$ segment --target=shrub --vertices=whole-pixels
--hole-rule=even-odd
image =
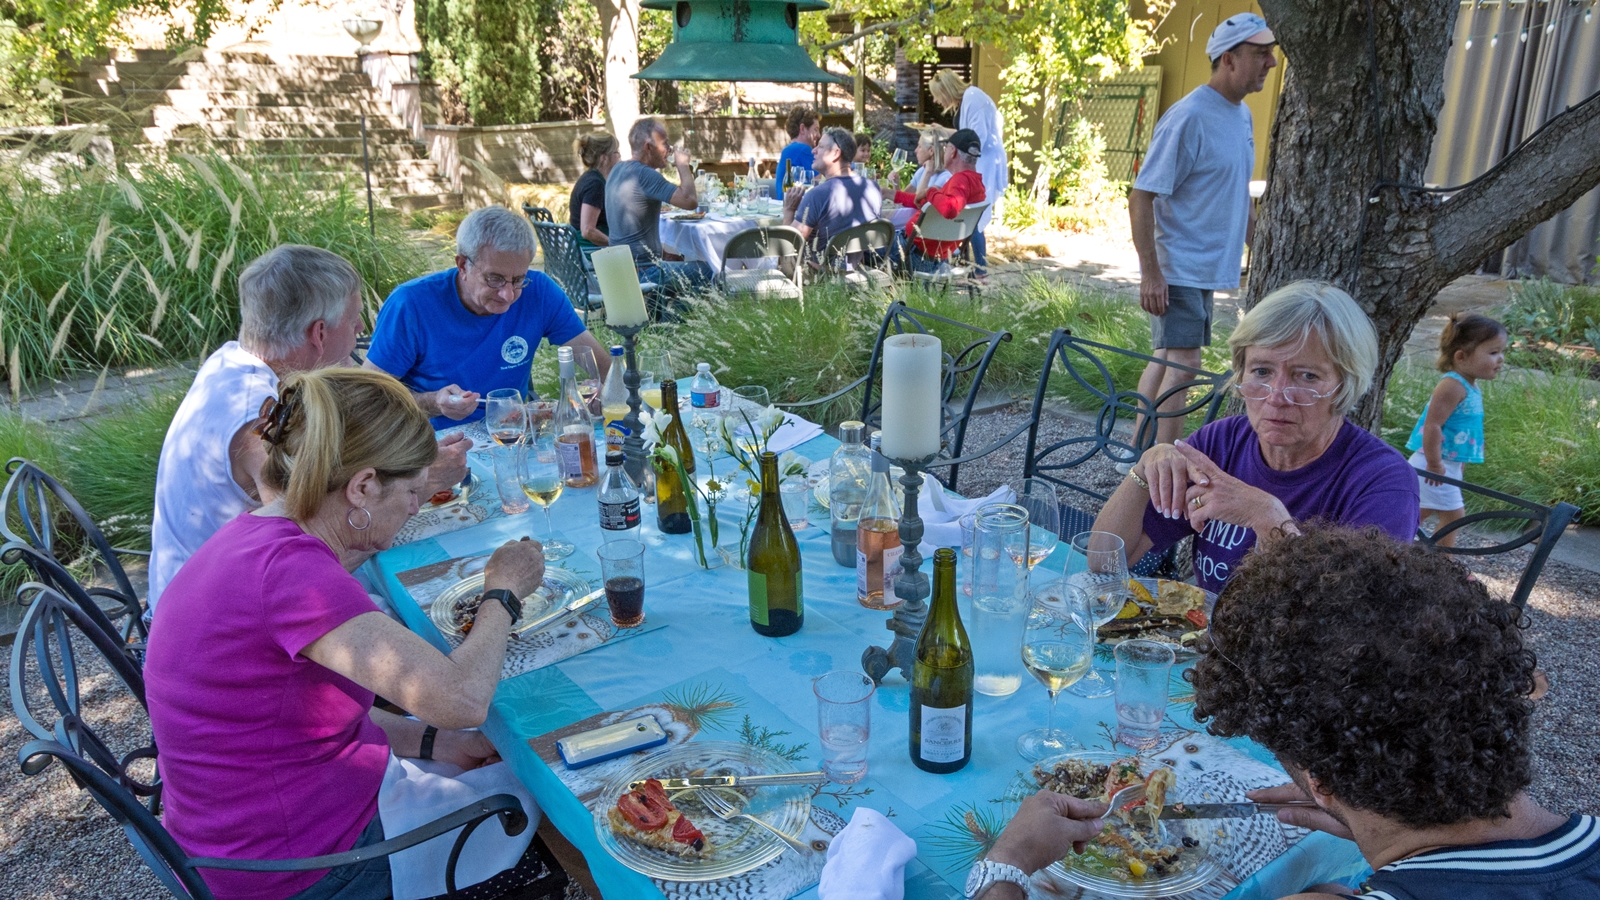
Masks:
[[[345,185],[326,186],[301,173],[257,171],[249,159],[230,161],[217,156],[184,155],[171,162],[145,162],[133,173],[121,176],[98,166],[59,169],[48,177],[16,168],[0,169],[0,333],[0,356],[15,396],[25,381],[76,370],[98,371],[107,366],[149,365],[197,357],[238,334],[237,274],[259,254],[284,241],[325,247],[351,261],[366,280],[371,311],[396,284],[428,268],[431,252],[405,232],[393,212],[378,217],[375,238],[368,233],[366,203]]]
[[[1588,286],[1570,286],[1558,284],[1545,277],[1534,280],[1515,283],[1511,290],[1512,302],[1494,311],[1519,345],[1549,343],[1558,345],[1582,343],[1600,349],[1600,288]]]

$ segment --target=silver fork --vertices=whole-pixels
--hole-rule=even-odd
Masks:
[[[781,839],[791,847],[802,852],[811,853],[817,848],[787,834],[756,816],[742,812],[730,801],[713,790],[702,789],[697,792],[706,808],[720,819],[727,820],[738,818],[747,820],[763,828]]]

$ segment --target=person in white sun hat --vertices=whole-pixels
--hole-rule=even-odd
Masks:
[[[1277,65],[1274,36],[1262,16],[1242,12],[1223,21],[1212,33],[1205,47],[1213,69],[1209,80],[1173,105],[1157,122],[1151,144],[1137,175],[1129,201],[1131,228],[1141,267],[1140,303],[1151,316],[1153,357],[1199,369],[1202,349],[1211,341],[1213,291],[1239,288],[1242,247],[1250,240],[1253,222],[1248,183],[1254,166],[1253,122],[1243,98],[1262,89],[1268,72]],[[1152,401],[1191,379],[1189,372],[1150,362],[1140,380],[1138,392]],[[1181,435],[1182,418],[1159,420],[1155,441],[1170,444]],[[1174,391],[1162,410],[1181,409],[1186,393]]]

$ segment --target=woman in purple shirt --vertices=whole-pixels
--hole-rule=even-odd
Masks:
[[[1246,314],[1229,339],[1234,375],[1232,387],[1243,399],[1246,414],[1218,420],[1173,445],[1158,444],[1147,450],[1098,515],[1094,529],[1121,535],[1131,561],[1192,535],[1194,570],[1199,586],[1218,592],[1261,532],[1299,533],[1295,522],[1316,519],[1347,526],[1376,525],[1399,540],[1412,541],[1418,524],[1419,499],[1416,478],[1403,455],[1344,417],[1371,387],[1378,358],[1377,336],[1368,317],[1344,291],[1323,282],[1299,281],[1277,289]]]
[[[483,603],[469,636],[448,656],[379,611],[350,572],[390,542],[417,508],[438,448],[427,418],[400,383],[387,374],[353,369],[324,369],[287,378],[257,427],[267,451],[261,477],[271,502],[232,520],[202,545],[173,578],[154,617],[145,668],[147,698],[164,787],[165,825],[186,854],[249,860],[301,858],[341,852],[385,839],[378,813],[381,787],[400,775],[390,754],[452,765],[447,775],[494,764],[498,752],[478,730],[497,685],[516,602],[543,582],[543,557],[538,542],[512,542],[496,550],[485,569],[485,588],[511,591],[513,600]],[[202,875],[219,898],[363,898],[391,896],[391,860],[383,858],[326,872],[259,873],[205,869]],[[409,719],[373,708],[374,693],[391,699],[421,719]],[[487,769],[466,774],[476,782],[498,777]],[[398,867],[394,889],[407,896],[417,878],[400,885]]]

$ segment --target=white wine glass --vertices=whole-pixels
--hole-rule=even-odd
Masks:
[[[600,415],[599,396],[602,384],[593,348],[588,346],[573,346],[576,381],[580,397],[592,415]]]
[[[1017,504],[1027,510],[1030,527],[1029,532],[1027,565],[1030,572],[1053,552],[1058,544],[1061,518],[1059,499],[1054,485],[1043,478],[1025,478],[1022,489],[1018,493]]]
[[[512,446],[523,439],[527,427],[521,391],[513,388],[491,390],[485,397],[485,425],[492,439],[500,446]]]
[[[1116,618],[1131,595],[1124,541],[1117,535],[1109,532],[1087,531],[1075,535],[1071,540],[1065,568],[1067,581],[1083,590],[1087,596],[1086,621],[1092,621],[1092,636],[1097,644],[1098,628]],[[1110,696],[1114,691],[1112,680],[1102,676],[1096,668],[1070,688],[1075,695],[1090,698]]]
[[[562,559],[572,554],[575,549],[573,544],[556,536],[549,507],[562,495],[565,482],[555,444],[553,429],[541,429],[531,437],[533,446],[523,456],[520,479],[523,492],[534,503],[544,508],[547,536],[543,543],[545,559],[550,561]]]
[[[1030,761],[1083,748],[1069,733],[1053,728],[1053,718],[1057,698],[1061,690],[1078,682],[1093,669],[1094,639],[1087,609],[1088,594],[1066,580],[1058,580],[1033,593],[1021,640],[1021,654],[1024,667],[1046,687],[1051,700],[1045,726],[1025,733],[1018,738],[1016,748],[1022,757]]]
[[[652,411],[661,412],[661,380],[674,378],[668,351],[658,350],[639,351],[636,358],[640,373],[640,396]],[[669,414],[678,415],[678,410],[666,410]]]

